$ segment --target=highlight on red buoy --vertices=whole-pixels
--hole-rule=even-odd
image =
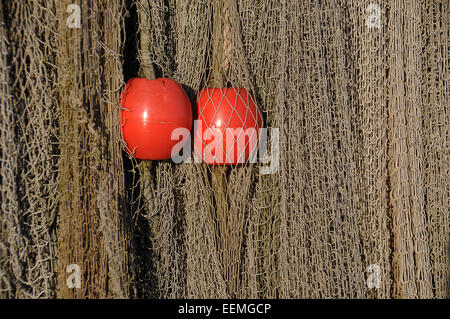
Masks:
[[[122,136],[127,145],[127,152],[131,154],[136,158],[144,160],[161,160],[171,158],[171,151],[173,146],[180,142],[171,138],[173,130],[177,128],[185,128],[191,131],[192,123],[192,109],[190,101],[187,95],[179,83],[169,78],[160,78],[152,80],[141,78],[131,78],[127,84],[122,99],[122,108],[119,118],[122,128]]]
[[[259,129],[262,128],[263,121],[261,113],[254,100],[245,88],[233,87],[228,88],[206,88],[200,91],[197,97],[197,106],[195,112],[195,118],[198,122],[194,127],[194,153],[206,163],[214,165],[227,165],[243,163],[247,162],[251,156],[256,155],[257,149]]]

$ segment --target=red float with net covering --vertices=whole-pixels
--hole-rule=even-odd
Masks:
[[[182,88],[176,81],[166,78],[161,78],[153,80],[149,80],[141,78],[133,78],[127,83],[122,100],[122,109],[120,113],[120,121],[122,125],[122,136],[127,145],[127,152],[134,155],[136,158],[146,160],[161,160],[170,158],[172,147],[179,142],[171,139],[172,131],[177,128],[185,128],[191,131],[192,123],[192,108],[188,97]]]
[[[195,154],[208,164],[219,165],[227,165],[247,162],[251,156],[256,154],[257,149],[259,129],[262,127],[262,118],[261,113],[251,96],[245,88],[206,88],[200,91],[197,97],[197,105],[195,117],[198,121],[194,129],[194,148]]]

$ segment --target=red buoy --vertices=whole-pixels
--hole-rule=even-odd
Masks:
[[[198,156],[206,163],[216,165],[227,165],[247,162],[251,154],[257,151],[257,146],[259,130],[262,126],[262,117],[259,109],[250,95],[245,88],[206,88],[200,91],[197,97],[197,106],[195,118],[199,121],[194,129],[194,152]]]
[[[188,97],[181,86],[174,80],[166,78],[162,78],[151,80],[140,78],[132,78],[128,82],[124,91],[122,101],[122,109],[120,113],[120,122],[122,125],[122,136],[127,145],[127,151],[139,159],[148,160],[155,160],[170,159],[172,147],[180,141],[171,139],[172,131],[177,128],[187,128],[190,132],[192,125],[192,111],[191,104]]]

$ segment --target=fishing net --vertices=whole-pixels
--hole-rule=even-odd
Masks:
[[[360,1],[219,0],[49,1],[4,1],[0,3],[0,298],[134,298],[449,298],[449,181],[448,27],[449,1],[366,0]],[[259,133],[257,161],[228,165],[211,165],[197,160],[192,151],[184,162],[138,160],[125,153],[118,119],[120,96],[126,80],[138,76],[149,78],[169,77],[182,84],[195,110],[202,105],[200,91],[205,88],[227,88],[242,98],[242,87],[260,110],[265,131]],[[75,264],[81,268],[81,289],[68,287],[68,266]],[[209,96],[216,112],[224,106]],[[80,24],[71,24],[79,8]],[[235,99],[225,101],[233,108]]]

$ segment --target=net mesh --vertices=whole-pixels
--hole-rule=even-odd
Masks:
[[[215,0],[145,0],[5,1],[0,4],[0,298],[133,298],[449,298],[449,194],[448,15],[449,1],[365,0],[361,1]],[[260,141],[267,140],[267,153],[257,161],[223,166],[189,162],[178,164],[168,161],[140,161],[124,153],[118,118],[120,96],[126,80],[134,76],[172,78],[182,85],[195,108],[202,107],[198,93],[205,88],[226,88],[239,95],[244,87],[260,110],[267,135],[259,134]],[[67,267],[74,263],[81,267],[81,289],[67,287]],[[77,12],[67,8],[75,3],[80,8],[81,28],[69,27],[68,18]],[[224,97],[219,105],[210,97],[216,112],[227,106],[236,111],[236,100]]]

